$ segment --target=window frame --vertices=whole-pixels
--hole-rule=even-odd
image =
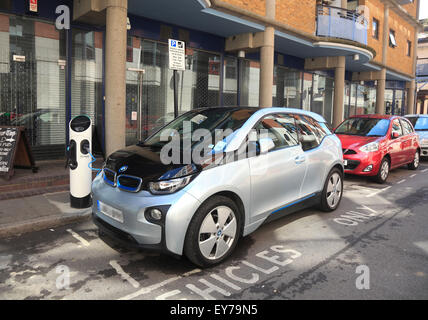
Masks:
[[[389,29],[389,47],[394,48],[395,48],[399,45],[397,43],[395,30],[391,29]]]
[[[404,132],[401,122],[399,118],[396,118],[391,120],[391,136],[393,135],[394,131],[394,121],[398,121],[398,123],[400,127],[401,130],[401,134],[399,134],[399,137],[402,137],[404,134]]]
[[[412,41],[408,40],[407,41],[407,53],[406,53],[408,57],[411,57],[412,55]]]
[[[297,142],[297,144],[291,145],[285,145],[280,147],[276,147],[268,152],[269,153],[294,147],[301,146],[301,144],[299,138],[299,133],[295,116],[295,114],[283,112],[279,112],[275,113],[267,114],[257,121],[257,122],[253,127],[250,132],[254,130],[258,131],[257,126],[261,123],[268,117],[273,116],[277,116],[281,115],[286,116],[293,119],[296,130]],[[257,154],[257,156],[259,155],[261,154]]]
[[[408,135],[414,133],[414,129],[410,122],[408,120],[401,118],[400,119],[400,120],[403,132],[403,135]],[[410,130],[410,132],[406,133],[405,134],[405,130],[406,124]]]
[[[377,40],[379,40],[379,31],[380,21],[374,17],[373,16],[372,23],[372,37]],[[376,24],[376,29],[374,29],[374,25]]]

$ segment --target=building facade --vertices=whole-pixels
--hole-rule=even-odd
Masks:
[[[415,112],[415,84],[418,1],[404,0],[332,0],[328,1],[306,0],[297,1],[289,0],[155,0],[46,0],[35,1],[21,0],[3,0],[0,5],[0,125],[25,125],[36,159],[62,157],[68,140],[68,123],[74,115],[86,114],[93,119],[95,136],[105,154],[144,138],[178,115],[197,107],[222,106],[279,106],[301,108],[322,114],[333,127],[349,115],[375,113],[402,114]],[[186,45],[186,68],[175,73],[168,68],[168,42],[169,38],[183,40]],[[58,28],[56,23],[63,12],[61,5],[70,9],[70,28]]]
[[[417,62],[417,92],[416,113],[421,114],[428,114],[428,19],[423,22],[424,26],[424,30],[419,35],[418,43]]]

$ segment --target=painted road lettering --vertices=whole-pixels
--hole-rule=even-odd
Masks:
[[[340,215],[340,217],[338,218],[333,219],[333,221],[339,224],[343,225],[352,226],[356,226],[361,222],[367,221],[378,215],[376,211],[368,207],[363,205],[362,207],[356,209],[363,209],[367,211],[369,211],[369,213],[365,213],[358,211],[348,211],[344,214]]]
[[[280,269],[278,266],[284,267],[292,263],[297,258],[303,256],[300,252],[293,249],[288,249],[281,245],[274,245],[267,250],[259,252],[255,256],[268,262],[275,265],[267,267],[262,267],[247,261],[242,261],[240,265],[234,266],[229,266],[224,269],[225,276],[221,276],[219,273],[209,275],[214,281],[203,279],[197,279],[198,283],[187,283],[185,286],[188,290],[206,300],[214,300],[217,298],[213,295],[219,295],[225,297],[231,296],[231,291],[238,292],[242,290],[238,283],[246,285],[253,285],[260,281],[261,275],[269,275]],[[186,299],[182,290],[176,289],[162,294],[156,297],[157,300],[172,299],[179,299],[181,294],[182,299]]]

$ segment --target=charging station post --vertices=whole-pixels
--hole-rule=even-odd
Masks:
[[[67,148],[67,164],[70,169],[70,204],[72,208],[87,208],[91,206],[91,195],[92,171],[89,165],[92,160],[91,154],[92,140],[92,123],[90,118],[84,115],[80,115],[75,117],[71,120],[69,125],[70,139],[69,145]]]

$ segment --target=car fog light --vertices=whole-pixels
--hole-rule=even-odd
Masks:
[[[161,220],[162,218],[162,212],[160,210],[155,208],[150,211],[151,218],[153,218],[155,220]]]
[[[373,167],[373,165],[370,165],[366,167],[363,171],[364,172],[368,172],[372,171]]]

